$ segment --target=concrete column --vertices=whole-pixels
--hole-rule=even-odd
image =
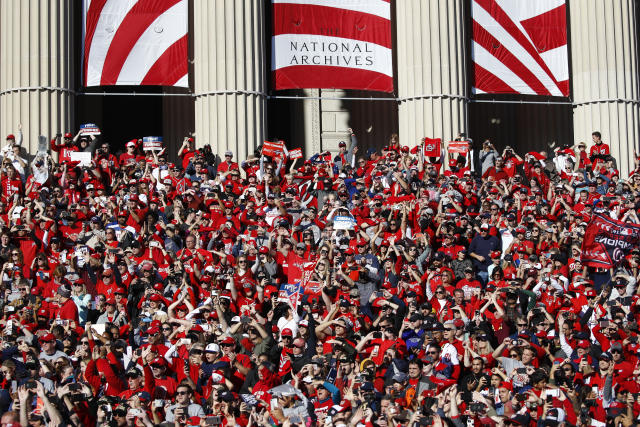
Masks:
[[[603,141],[609,144],[623,176],[633,169],[633,150],[640,151],[638,147],[640,111],[639,106],[637,32],[635,21],[637,3],[633,0],[591,0],[586,8],[583,0],[570,0],[570,38],[572,65],[572,76],[574,107],[574,142],[585,141],[589,148],[591,143],[591,133],[597,130],[601,132]]]
[[[465,44],[467,23],[465,19],[464,0],[443,0],[435,1],[413,0],[396,1],[398,71],[399,117],[399,131],[401,145],[415,146],[423,137],[441,137],[445,141],[449,141],[460,132],[466,132],[467,124],[467,106],[466,97],[467,89],[466,58]]]
[[[0,128],[1,144],[4,145],[6,134],[17,132],[18,124],[22,122],[24,137],[23,145],[28,152],[35,154],[38,144],[38,135],[53,136],[56,132],[76,131],[73,127],[75,73],[76,65],[74,59],[76,48],[74,40],[75,28],[74,0],[0,0]]]
[[[320,89],[304,89],[303,93],[305,97],[311,97],[315,99],[308,99],[303,101],[299,101],[302,105],[304,117],[304,157],[308,158],[315,153],[322,152],[321,133],[321,118],[320,99],[316,99],[320,97]]]
[[[266,129],[266,52],[264,28],[265,22],[265,2],[261,0],[194,0],[194,70],[196,100],[195,105],[195,124],[197,145],[211,144],[213,150],[220,154],[227,150],[233,151],[235,160],[243,160],[264,140]]]
[[[350,136],[347,131],[350,126],[350,121],[351,111],[346,106],[344,101],[339,99],[334,99],[348,96],[346,90],[336,89],[322,89],[320,92],[321,98],[320,102],[321,118],[320,151],[328,150],[338,152],[338,145],[340,141],[348,142]]]

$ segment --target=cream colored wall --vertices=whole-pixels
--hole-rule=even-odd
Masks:
[[[73,62],[75,21],[73,0],[0,0],[0,145],[4,146],[6,135],[10,133],[17,133],[19,122],[23,127],[25,148],[34,155],[37,150],[39,135],[43,134],[49,138],[59,132],[73,131],[74,95],[70,92],[74,87],[75,72],[80,67]]]
[[[195,118],[196,140],[199,146],[210,143],[214,152],[222,153],[227,150],[233,151],[235,159],[245,159],[265,137],[267,70],[269,59],[265,56],[266,49],[264,33],[265,17],[265,2],[261,0],[194,0],[194,44]]]
[[[398,75],[398,93],[401,100],[399,107],[399,131],[401,144],[415,146],[423,137],[441,137],[445,141],[451,140],[460,132],[466,132],[467,124],[467,104],[465,99],[467,88],[467,80],[465,56],[465,29],[467,25],[464,9],[465,0],[444,0],[434,1],[412,0],[396,0]]]
[[[570,0],[570,8],[572,75],[574,110],[574,142],[585,141],[591,146],[591,132],[597,130],[601,132],[603,140],[609,144],[623,176],[633,169],[633,151],[638,149],[639,123],[637,35],[635,0]]]

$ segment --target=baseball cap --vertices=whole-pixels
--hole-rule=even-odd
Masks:
[[[56,340],[54,335],[52,333],[48,333],[39,338],[40,343],[41,342],[52,342]]]
[[[216,353],[220,352],[220,348],[218,344],[214,343],[211,343],[207,345],[205,349],[205,352]]]
[[[580,348],[589,348],[591,344],[590,343],[588,340],[580,340],[579,342],[578,340],[577,346]]]
[[[293,335],[292,330],[288,328],[282,329],[281,336],[288,336],[292,337]]]
[[[134,378],[142,376],[142,374],[139,369],[135,368],[132,368],[127,371],[125,375],[128,377]]]
[[[152,361],[151,365],[155,365],[164,366],[166,365],[166,362],[164,358],[162,357],[157,357]]]
[[[225,337],[220,343],[220,344],[225,345],[235,345],[236,343],[236,341],[231,337]]]

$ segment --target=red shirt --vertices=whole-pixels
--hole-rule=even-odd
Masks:
[[[59,308],[57,315],[58,318],[64,320],[73,320],[77,323],[79,322],[78,309],[76,305],[73,300],[69,299]]]

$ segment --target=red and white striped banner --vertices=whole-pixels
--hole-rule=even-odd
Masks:
[[[569,96],[569,70],[568,65],[566,8],[565,0],[472,0],[473,35],[472,46],[472,56],[475,68],[475,78],[473,92],[477,94],[494,93],[563,96]]]
[[[188,29],[188,0],[83,0],[83,86],[127,85],[159,85],[188,87],[188,55],[187,51]]]
[[[331,88],[373,90],[387,92],[393,92],[392,45],[390,18],[390,0],[273,0],[272,68],[275,90],[298,88]]]

